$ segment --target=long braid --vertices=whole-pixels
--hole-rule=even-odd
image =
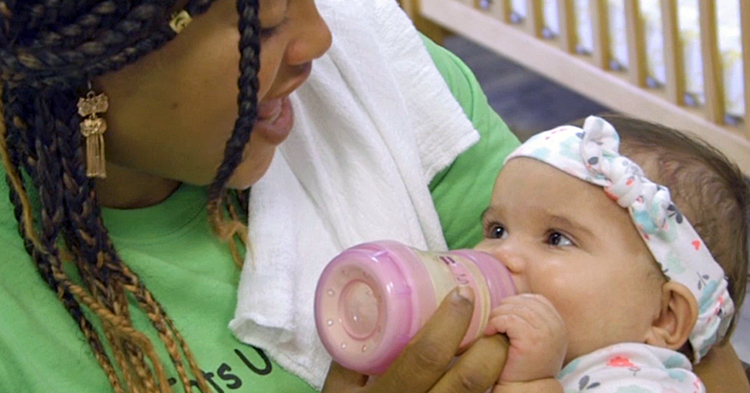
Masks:
[[[60,161],[56,144],[67,139],[57,138],[66,127],[64,121],[54,116],[47,103],[60,104],[63,113],[72,113],[63,105],[67,101],[74,101],[75,96],[65,97],[65,92],[52,92],[44,90],[28,96],[33,97],[32,114],[27,116],[35,121],[26,131],[27,140],[33,140],[33,155],[36,159],[28,159],[26,167],[38,186],[37,192],[41,209],[40,219],[41,223],[40,235],[41,250],[34,250],[34,255],[40,272],[60,295],[63,289],[80,296],[90,296],[80,288],[72,285],[62,268],[57,247],[57,240],[62,227],[62,193],[60,187],[61,182],[55,180],[60,178]],[[140,362],[130,362],[135,365],[133,371],[150,391],[155,391],[155,383],[150,383],[150,373],[145,366],[137,366],[143,362],[143,356],[130,353],[130,358],[141,358]],[[111,344],[120,333],[116,331],[129,331],[133,328],[126,323],[111,322],[105,324],[104,332]],[[79,264],[79,271],[85,283],[90,284],[92,275],[90,268],[95,265]],[[96,333],[88,323],[81,326],[86,337],[95,337]],[[105,369],[111,382],[116,375],[108,364]],[[126,364],[115,350],[115,356],[120,367]],[[130,379],[131,370],[124,369],[124,378],[127,383]],[[107,357],[103,351],[96,353],[99,349],[97,344],[95,351],[97,358]],[[106,325],[119,324],[113,333]],[[152,353],[149,357],[156,361],[156,356]],[[91,285],[89,284],[90,292],[96,294]],[[101,307],[94,312],[101,315]],[[135,347],[126,343],[125,347]],[[79,319],[76,314],[73,319]],[[87,300],[89,304],[94,300]],[[104,318],[108,318],[105,313]]]
[[[160,47],[176,35],[165,22],[175,0],[143,0],[139,2],[60,0],[26,1],[0,0],[0,78],[3,82],[4,128],[0,126],[0,146],[20,234],[42,277],[57,295],[78,325],[116,393],[126,390],[134,392],[171,391],[163,367],[147,337],[133,327],[126,295],[130,293],[148,317],[163,343],[186,391],[192,391],[183,356],[203,392],[210,390],[188,346],[163,308],[135,274],[119,258],[102,220],[92,181],[86,177],[82,146],[84,142],[79,131],[75,103],[87,81],[99,75],[117,70]],[[256,115],[257,70],[259,66],[257,1],[239,1],[241,39],[240,115],[234,132],[227,145],[225,157],[210,192],[221,200],[227,180],[239,163]],[[88,307],[102,323],[103,332],[119,371],[114,368],[97,332],[81,310]],[[63,268],[61,256],[70,254],[85,288],[73,283]],[[39,199],[39,210],[35,217],[20,171],[27,172]],[[208,9],[214,0],[191,0],[185,9],[195,16]],[[67,249],[58,249],[61,237]]]
[[[84,143],[82,135],[71,128],[67,128],[68,132],[61,135],[63,149],[67,153],[62,159],[64,169],[64,183],[71,189],[66,195],[66,201],[69,206],[70,217],[68,222],[72,227],[66,232],[67,244],[75,244],[76,239],[84,239],[83,243],[78,244],[77,254],[85,255],[100,262],[93,266],[85,262],[78,264],[95,271],[95,275],[89,282],[99,286],[90,288],[91,292],[108,295],[100,301],[117,314],[128,316],[127,302],[124,296],[125,291],[132,294],[154,325],[168,352],[181,380],[187,391],[191,391],[190,382],[181,359],[180,348],[190,364],[191,370],[198,380],[202,390],[206,390],[207,386],[197,365],[181,337],[175,342],[176,330],[163,309],[155,300],[153,296],[140,281],[136,274],[129,270],[119,258],[110,240],[106,235],[107,231],[101,219],[98,205],[95,198],[93,181],[86,177],[83,164],[83,152],[77,147]],[[142,355],[136,351],[133,355],[138,356],[136,360],[130,359],[132,364],[142,363]],[[116,291],[108,290],[105,284],[122,286]],[[151,378],[142,372],[147,369],[140,368],[142,379],[147,381]],[[119,279],[113,280],[112,275],[116,275]],[[125,348],[129,348],[127,344],[123,344]]]
[[[109,240],[106,229],[101,221],[99,208],[93,189],[93,182],[85,176],[85,168],[80,147],[83,142],[82,137],[76,126],[81,121],[75,114],[75,103],[78,95],[69,93],[67,97],[59,94],[58,102],[60,110],[57,116],[58,123],[57,132],[61,154],[58,159],[61,164],[61,173],[62,183],[67,190],[63,198],[67,212],[64,235],[66,243],[77,257],[75,261],[79,273],[93,298],[111,313],[124,317],[127,323],[120,322],[122,328],[131,328],[128,305],[119,268],[105,263],[115,252]],[[111,345],[122,350],[114,352],[118,366],[124,370],[123,378],[140,381],[149,390],[157,390],[157,378],[163,386],[166,379],[162,370],[155,364],[157,377],[152,374],[145,362],[144,353],[153,350],[141,347],[129,337],[118,337],[113,330],[105,326],[104,333]],[[147,357],[155,358],[155,353],[149,352]],[[68,117],[66,121],[60,117]]]
[[[71,316],[81,329],[97,360],[104,370],[115,392],[122,392],[122,386],[117,378],[115,370],[106,354],[103,346],[91,323],[84,315],[78,303],[68,288],[62,285],[56,277],[61,270],[59,258],[46,258],[42,253],[43,248],[33,246],[41,242],[33,231],[33,226],[28,199],[21,177],[17,170],[19,164],[17,151],[8,149],[7,141],[13,146],[21,136],[17,133],[26,129],[20,118],[20,114],[6,105],[3,112],[6,120],[6,127],[0,126],[0,131],[4,131],[0,136],[0,152],[4,158],[4,165],[7,170],[6,180],[9,184],[10,198],[14,206],[14,213],[19,225],[19,232],[24,240],[25,248],[35,261],[39,273],[51,289],[56,293]],[[52,240],[52,255],[56,256],[54,244]],[[3,93],[8,93],[7,87]]]
[[[21,156],[29,156],[28,152],[19,151],[18,148],[23,148],[22,138],[26,126],[18,114],[23,113],[22,104],[18,98],[18,94],[14,94],[9,86],[5,85],[3,89],[3,96],[2,100],[3,106],[3,130],[4,134],[3,147],[7,158],[5,165],[8,169],[6,178],[11,189],[11,198],[16,206],[22,208],[21,212],[16,211],[17,219],[22,227],[22,238],[31,243],[26,247],[32,246],[41,247],[35,234],[31,206],[18,170],[21,168]],[[8,150],[6,146],[16,146],[16,149]],[[19,189],[19,193],[13,192]]]
[[[241,53],[238,104],[238,118],[233,132],[225,147],[224,158],[208,191],[208,212],[214,229],[221,238],[227,240],[236,262],[241,265],[240,254],[237,250],[233,236],[240,234],[240,240],[245,242],[247,229],[235,219],[231,225],[225,222],[222,206],[226,206],[225,199],[225,189],[230,177],[242,160],[244,150],[249,140],[254,121],[257,115],[257,94],[259,83],[257,73],[260,67],[260,44],[259,39],[260,25],[257,14],[258,8],[258,0],[238,1],[237,7],[240,17],[239,23],[240,35],[239,48]]]

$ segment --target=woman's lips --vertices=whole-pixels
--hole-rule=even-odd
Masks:
[[[258,121],[268,121],[272,122],[278,117],[281,112],[282,103],[282,99],[281,98],[275,99],[269,102],[261,103],[258,106]]]
[[[291,131],[294,121],[293,111],[288,97],[283,97],[258,104],[258,115],[253,132],[261,135],[271,143],[276,145],[281,143],[287,138]]]
[[[270,143],[278,145],[288,137],[294,122],[293,111],[288,96],[307,80],[311,73],[312,69],[312,63],[308,62],[295,67],[295,76],[289,79],[281,86],[276,91],[276,98],[259,103],[257,108],[258,113],[254,129],[254,132],[258,133],[264,136]]]

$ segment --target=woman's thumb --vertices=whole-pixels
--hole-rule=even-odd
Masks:
[[[365,385],[368,379],[368,376],[345,368],[335,362],[332,362],[321,393],[343,393],[354,392]]]

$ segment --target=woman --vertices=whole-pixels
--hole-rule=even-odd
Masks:
[[[305,383],[276,366],[261,350],[234,341],[225,326],[231,316],[239,271],[231,262],[240,258],[241,250],[232,236],[245,237],[243,210],[246,194],[227,190],[246,190],[264,174],[277,147],[291,131],[291,108],[287,98],[309,75],[312,61],[329,48],[331,37],[312,0],[210,1],[82,1],[78,0],[0,1],[0,70],[4,123],[1,148],[11,202],[0,203],[0,240],[3,251],[0,275],[1,354],[0,391],[162,391],[198,388],[202,391],[310,391]],[[497,377],[503,361],[503,341],[498,337],[485,338],[473,346],[445,373],[470,316],[472,293],[455,293],[385,376],[363,388],[364,377],[333,366],[324,391],[391,392],[484,392]]]

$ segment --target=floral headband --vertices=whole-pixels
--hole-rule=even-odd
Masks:
[[[603,187],[605,193],[622,207],[627,209],[643,240],[668,279],[688,287],[699,304],[699,316],[689,338],[694,351],[694,363],[698,362],[708,351],[712,345],[726,334],[734,312],[734,305],[727,289],[728,284],[723,271],[693,227],[672,202],[669,189],[648,180],[639,166],[629,159],[619,154],[620,139],[613,126],[601,118],[592,116],[587,118],[582,129],[574,126],[564,126],[535,135],[508,156],[505,161],[518,157],[528,157],[542,161],[580,179]]]

